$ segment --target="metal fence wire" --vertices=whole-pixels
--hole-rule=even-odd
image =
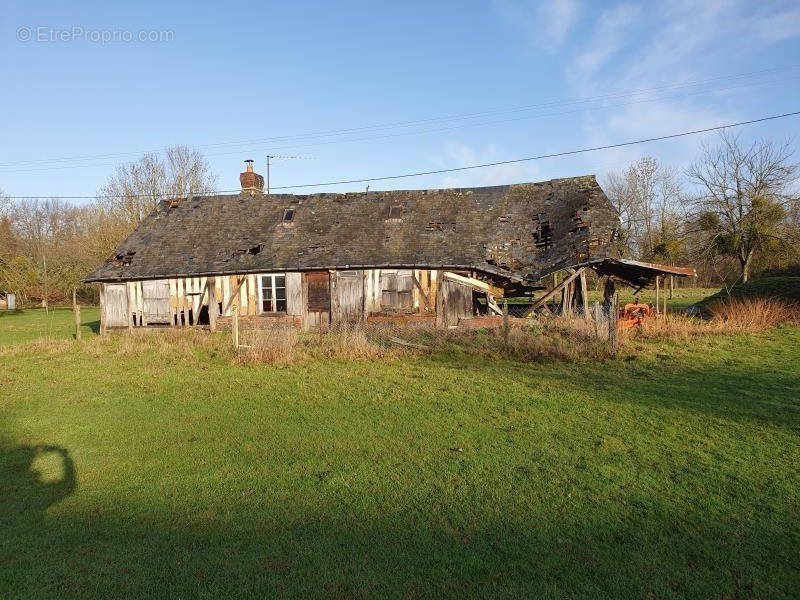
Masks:
[[[238,348],[241,353],[266,360],[280,360],[304,352],[334,356],[379,356],[405,351],[424,353],[443,350],[482,354],[505,350],[517,350],[527,354],[552,353],[545,348],[549,343],[565,346],[572,344],[576,348],[592,346],[606,346],[616,343],[615,336],[610,334],[609,315],[599,304],[594,303],[586,315],[577,313],[558,315],[551,311],[543,313],[531,313],[530,305],[509,303],[503,307],[503,315],[478,315],[460,320],[457,326],[437,327],[434,315],[383,315],[356,322],[323,323],[321,327],[315,327],[305,330],[295,324],[284,322],[270,323],[269,319],[262,319],[257,328],[248,323],[239,324]]]

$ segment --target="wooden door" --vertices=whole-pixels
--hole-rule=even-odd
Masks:
[[[357,323],[363,321],[364,315],[364,272],[360,270],[349,270],[347,271],[338,271],[333,282],[331,298],[332,319],[333,323]]]
[[[103,313],[103,323],[105,327],[128,327],[131,317],[128,313],[128,307],[127,284],[104,284],[105,286],[102,309]]]
[[[168,280],[143,281],[142,291],[143,309],[143,319],[146,324],[160,323],[169,324],[171,321],[170,298],[169,284]],[[198,315],[194,315],[195,323]]]
[[[305,308],[303,317],[304,329],[313,329],[319,327],[327,327],[330,320],[331,301],[330,284],[330,275],[328,271],[316,271],[304,273],[304,282]]]
[[[381,310],[387,312],[409,312],[413,311],[413,271],[409,270],[381,270],[380,280],[381,286]]]

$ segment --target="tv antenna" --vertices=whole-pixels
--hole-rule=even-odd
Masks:
[[[266,191],[268,196],[270,193],[270,179],[271,161],[274,159],[284,160],[297,159],[304,159],[309,160],[314,157],[293,156],[275,155],[268,154],[266,157]]]

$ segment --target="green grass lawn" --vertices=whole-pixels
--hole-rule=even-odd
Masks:
[[[70,339],[74,337],[75,329],[75,323],[72,308],[58,308],[50,308],[49,313],[40,308],[9,311],[0,311],[0,344],[21,343],[43,338],[60,339]],[[95,306],[83,306],[81,310],[81,326],[82,336],[87,336],[99,332],[99,308]]]
[[[668,312],[685,310],[689,306],[694,304],[719,291],[719,288],[685,287],[686,288],[675,287],[673,294],[673,298],[667,300]],[[633,289],[625,286],[618,286],[620,306],[632,302],[634,298]],[[654,289],[644,289],[638,295],[641,302],[655,305],[656,290]],[[603,296],[602,291],[589,291],[589,297],[590,301],[602,301]],[[664,290],[661,288],[659,297],[660,305],[663,305],[664,299]]]
[[[153,347],[152,353],[131,350],[124,337],[0,348],[0,598],[107,598],[112,597],[257,598],[796,598],[800,585],[800,329],[787,327],[758,335],[695,338],[690,342],[658,342],[652,353],[599,363],[523,363],[466,356],[407,357],[381,362],[313,361],[286,367],[232,365],[223,339],[218,347]],[[26,339],[24,319],[38,329],[34,313],[0,316],[0,343]]]

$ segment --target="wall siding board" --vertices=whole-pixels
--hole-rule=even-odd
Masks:
[[[286,274],[287,313],[287,314],[294,315],[302,315],[302,285],[301,274],[298,272],[290,272]]]
[[[261,277],[254,275],[248,275],[247,283],[248,289],[248,306],[247,315],[254,315],[258,314],[257,299],[258,301],[258,291],[257,284]]]

